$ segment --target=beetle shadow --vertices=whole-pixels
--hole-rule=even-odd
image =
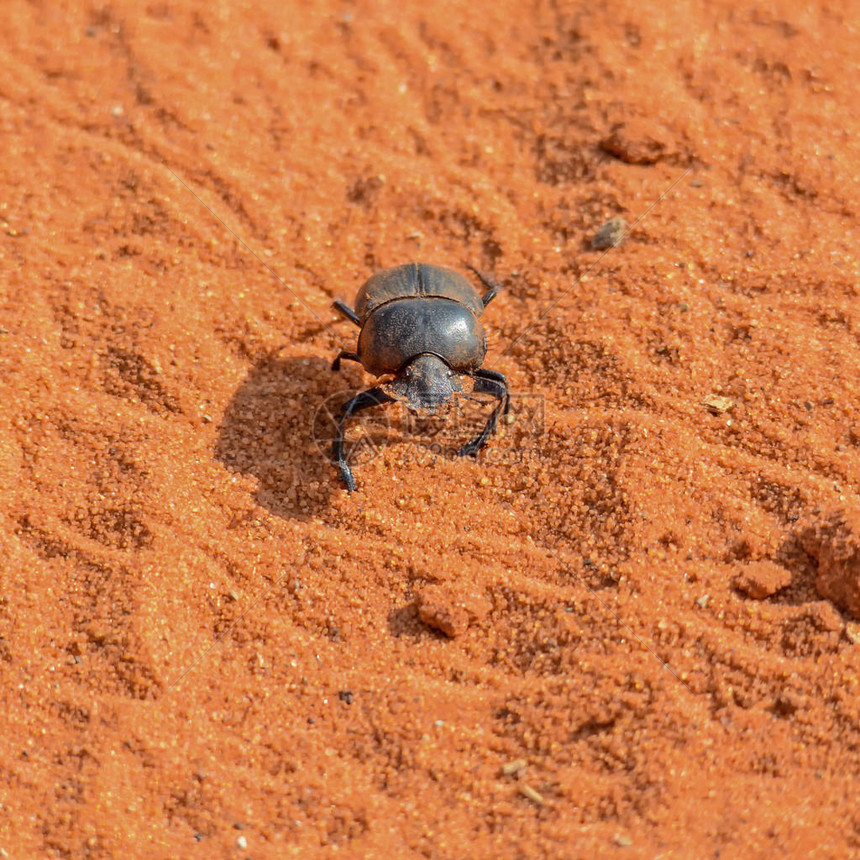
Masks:
[[[340,401],[345,401],[360,385],[360,373],[352,371],[333,374],[329,362],[320,358],[283,358],[273,351],[257,361],[228,404],[218,429],[215,456],[232,472],[255,477],[260,482],[254,498],[259,504],[277,516],[290,519],[309,519],[328,507],[333,496],[343,490],[329,455],[333,416]],[[322,432],[315,432],[315,416],[329,403],[328,423],[322,422]]]
[[[769,597],[767,601],[777,605],[800,607],[818,603],[827,599],[819,593],[816,581],[818,576],[819,562],[816,557],[811,556],[803,544],[803,540],[798,530],[787,533],[770,560],[792,574],[789,584]],[[844,611],[830,601],[839,614],[845,615]],[[736,593],[744,594],[735,588]]]

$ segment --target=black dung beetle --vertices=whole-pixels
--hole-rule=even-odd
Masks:
[[[344,455],[344,430],[347,419],[361,410],[393,401],[402,401],[412,411],[429,414],[450,401],[454,393],[462,391],[461,378],[466,375],[474,381],[473,392],[492,395],[499,401],[482,432],[459,450],[459,456],[475,455],[495,430],[498,418],[509,411],[509,393],[505,375],[482,367],[486,351],[486,339],[480,317],[497,292],[497,287],[472,268],[487,290],[482,296],[460,273],[442,267],[423,263],[410,263],[379,272],[371,277],[358,291],[354,310],[341,301],[336,301],[333,306],[360,328],[357,352],[342,352],[333,360],[332,369],[338,370],[343,359],[359,362],[376,377],[392,374],[394,379],[355,396],[343,406],[332,453],[348,491],[355,490],[355,480]]]

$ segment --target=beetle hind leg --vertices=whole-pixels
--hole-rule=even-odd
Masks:
[[[332,456],[338,467],[341,478],[350,494],[355,490],[355,480],[351,469],[344,454],[344,433],[347,419],[358,412],[368,408],[385,404],[393,399],[380,388],[376,387],[367,391],[360,393],[343,405],[337,435],[332,445]]]
[[[499,401],[481,433],[461,448],[458,453],[459,456],[475,456],[495,431],[499,417],[508,415],[510,405],[510,397],[506,377],[501,373],[496,371],[481,369],[474,373],[475,382],[474,393],[491,394]]]

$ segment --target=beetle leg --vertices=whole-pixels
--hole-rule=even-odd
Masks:
[[[483,307],[486,308],[493,299],[498,293],[501,287],[493,286],[483,295],[482,299]]]
[[[380,388],[376,387],[355,396],[343,406],[337,436],[333,443],[332,450],[333,459],[337,462],[341,478],[350,494],[355,490],[355,482],[352,471],[345,458],[343,449],[345,425],[348,418],[364,409],[384,404],[394,400]]]
[[[506,377],[500,372],[484,369],[479,369],[473,374],[475,381],[474,392],[479,393],[491,394],[499,401],[482,432],[458,451],[458,456],[474,456],[486,443],[495,430],[499,416],[508,415],[510,404],[509,392]]]
[[[484,310],[498,293],[499,289],[495,287],[490,289],[483,295],[482,300],[483,305]]]
[[[483,285],[487,288],[487,292],[482,296],[482,304],[485,309],[501,289],[500,285],[488,278],[473,266],[466,264],[469,269],[477,276]]]
[[[358,326],[361,327],[361,321],[353,309],[340,300],[333,301],[333,307],[339,311],[348,319]]]
[[[340,371],[341,360],[348,360],[362,363],[357,353],[346,351],[341,351],[335,359],[333,360],[331,368],[334,371]]]

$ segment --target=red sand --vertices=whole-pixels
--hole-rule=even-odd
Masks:
[[[860,625],[850,613],[860,597],[860,321],[857,250],[860,191],[857,18],[854,4],[622,3],[593,4],[321,2],[284,11],[277,2],[8,2],[0,38],[0,365],[2,369],[0,637],[0,857],[842,857],[860,852]],[[355,465],[359,490],[350,498],[311,438],[316,407],[329,395],[372,382],[354,364],[335,375],[327,368],[338,347],[352,348],[356,330],[330,309],[379,268],[413,260],[486,270],[506,288],[487,311],[488,366],[505,372],[523,404],[545,405],[545,427],[523,410],[476,462],[434,456],[394,408],[389,445]],[[602,255],[589,244],[599,226],[618,215],[634,226],[622,244]]]

